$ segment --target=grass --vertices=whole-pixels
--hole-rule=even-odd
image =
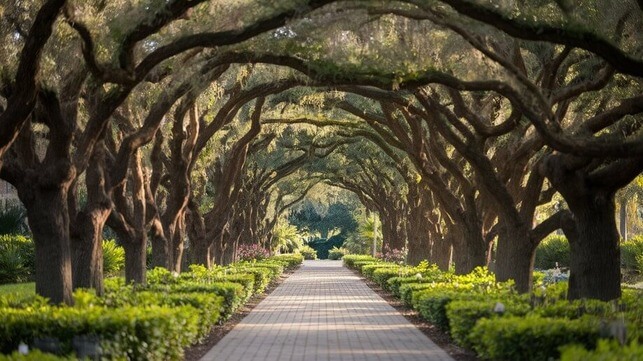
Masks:
[[[0,285],[0,295],[14,294],[25,295],[30,295],[35,293],[35,284],[33,281],[28,283],[8,284]]]

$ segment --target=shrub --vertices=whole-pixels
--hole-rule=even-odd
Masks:
[[[180,281],[177,274],[171,272],[167,269],[162,267],[157,267],[153,269],[148,271],[147,270],[146,278],[147,276],[147,281],[149,285],[169,285],[178,284]]]
[[[172,286],[169,291],[174,292],[189,293],[193,292],[212,293],[224,297],[224,305],[221,314],[221,320],[225,321],[243,304],[246,292],[243,286],[237,283],[229,282],[217,282],[209,284],[187,283],[188,282]],[[157,289],[157,291],[168,291],[168,289]]]
[[[621,263],[623,268],[625,268],[638,271],[638,272],[643,273],[643,259],[640,258],[643,257],[643,235],[632,237],[632,238],[622,243],[621,244]]]
[[[392,268],[397,270],[399,267],[399,265],[393,263],[377,262],[378,263],[373,263],[365,264],[360,267],[360,273],[361,273],[366,277],[370,279],[372,279],[373,273],[375,270],[383,268]]]
[[[575,320],[571,320],[559,318],[544,318],[536,316],[520,317],[507,317],[488,319],[480,319],[472,329],[469,337],[474,349],[481,358],[491,360],[515,360],[546,361],[552,358],[556,359],[560,356],[558,351],[560,346],[572,343],[582,344],[586,347],[593,347],[599,337],[599,328],[595,319],[587,317]]]
[[[17,283],[29,281],[34,271],[34,262],[35,252],[34,245],[32,240],[20,235],[0,235],[0,284],[11,283]]]
[[[349,268],[356,268],[355,262],[362,261],[366,261],[375,262],[376,260],[375,258],[369,255],[348,254],[350,255],[345,255],[342,260],[343,260],[344,265]]]
[[[388,267],[378,268],[373,271],[372,276],[373,281],[377,283],[381,287],[386,290],[390,291],[389,286],[387,281],[391,278],[401,276],[405,276],[413,272],[413,267],[406,267],[398,266],[396,267]]]
[[[528,313],[530,309],[528,302],[521,302],[517,300],[510,300],[505,299],[496,301],[485,300],[483,301],[475,300],[455,300],[447,304],[445,308],[449,326],[449,332],[455,342],[459,345],[466,348],[471,348],[472,345],[468,337],[471,330],[479,319],[486,318],[497,317],[498,315],[494,310],[497,302],[501,302],[505,307],[504,315],[524,315]]]
[[[4,355],[0,354],[0,361],[70,361],[76,359],[72,357],[57,356],[49,353],[45,353],[38,350],[30,350],[29,353],[24,355],[19,353],[16,351],[8,355]]]
[[[189,306],[169,307],[148,306],[143,308],[135,307],[126,307],[115,309],[99,307],[83,308],[59,307],[50,307],[35,309],[0,309],[0,352],[9,353],[15,350],[21,342],[32,345],[35,338],[46,337],[55,337],[60,341],[62,350],[66,354],[71,353],[71,342],[75,335],[95,335],[99,337],[105,355],[112,359],[149,360],[181,360],[183,355],[183,348],[194,342],[198,335],[198,311]]]
[[[296,250],[307,260],[313,260],[317,259],[317,251],[311,247],[307,245],[305,245]]]
[[[386,244],[380,257],[381,259],[387,262],[404,263],[406,262],[407,252],[407,248],[397,249],[390,249]]]
[[[0,211],[0,234],[22,234],[27,232],[26,221],[26,211],[23,207],[19,206],[12,206],[7,208]]]
[[[603,339],[598,341],[596,349],[591,351],[580,345],[569,345],[561,347],[561,361],[636,361],[643,360],[643,346],[638,344],[637,342],[633,342],[628,345],[622,346],[616,341]]]
[[[253,276],[254,292],[258,294],[263,293],[268,285],[272,279],[272,272],[270,269],[263,267],[255,267],[239,266],[230,268],[231,273],[247,274]]]
[[[337,260],[342,259],[345,255],[349,253],[348,249],[347,249],[343,247],[337,248],[338,247],[334,247],[329,250],[328,259],[333,260]]]
[[[282,254],[273,256],[268,259],[272,260],[281,261],[286,263],[288,269],[293,269],[302,264],[302,263],[304,259],[303,255],[299,253],[294,253],[290,254]]]
[[[125,253],[124,248],[120,246],[113,240],[103,240],[102,244],[103,254],[103,269],[106,276],[116,275],[124,268],[125,260]]]
[[[550,235],[541,242],[536,249],[536,251],[534,267],[540,269],[548,269],[555,268],[557,262],[560,267],[569,266],[570,248],[568,241],[563,235]]]
[[[265,259],[269,257],[269,251],[262,247],[258,244],[253,244],[249,245],[247,244],[243,244],[238,247],[237,254],[239,259],[244,261],[261,260]]]

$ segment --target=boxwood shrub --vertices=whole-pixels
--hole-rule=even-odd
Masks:
[[[346,255],[342,258],[343,262],[343,263],[346,267],[354,269],[357,268],[356,262],[377,262],[377,259],[369,255],[364,255],[348,254],[350,255]]]
[[[558,318],[545,318],[537,316],[517,317],[512,316],[507,317],[488,319],[480,319],[473,328],[469,337],[474,349],[481,358],[489,360],[507,360],[546,361],[550,359],[558,359],[560,355],[559,348],[563,345],[575,343],[588,348],[593,348],[599,337],[599,331],[598,320],[592,317],[585,317],[574,320]]]
[[[71,353],[71,342],[75,335],[94,335],[99,337],[105,355],[111,359],[150,360],[180,360],[183,356],[183,348],[194,342],[199,337],[198,313],[192,306],[165,307],[149,306],[147,307],[126,307],[115,309],[100,307],[83,308],[63,307],[47,307],[36,309],[0,309],[0,352],[10,353],[16,350],[21,342],[32,345],[35,338],[54,337],[60,341],[62,350],[66,355]]]
[[[598,344],[595,350],[589,350],[582,346],[575,344],[561,347],[561,356],[560,361],[638,361],[643,360],[643,345],[638,344],[638,342],[632,342],[624,346],[613,340],[607,340],[603,339],[598,341]]]
[[[449,332],[455,343],[463,347],[470,349],[472,345],[469,339],[469,333],[479,319],[497,317],[501,316],[493,311],[498,301],[501,302],[505,310],[502,316],[517,315],[526,315],[530,310],[530,306],[528,302],[519,300],[498,299],[494,300],[454,300],[446,304],[445,308],[448,321]]]
[[[268,259],[270,260],[274,260],[284,262],[287,264],[287,269],[292,269],[296,268],[303,263],[304,259],[303,255],[296,253],[292,254],[282,254],[273,256]]]

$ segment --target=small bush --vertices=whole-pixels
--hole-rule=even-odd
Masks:
[[[408,267],[398,266],[396,267],[388,267],[378,268],[373,271],[372,276],[373,281],[377,283],[381,287],[387,291],[391,291],[389,288],[388,280],[395,277],[406,276],[413,272],[413,267]]]
[[[555,268],[557,262],[559,267],[565,267],[569,266],[570,248],[568,241],[564,236],[558,235],[550,235],[541,242],[536,249],[536,253],[534,267],[538,269],[548,269]]]
[[[307,245],[304,245],[297,250],[304,258],[306,260],[313,260],[317,259],[317,251],[311,247]]]
[[[560,318],[544,318],[536,316],[520,317],[507,317],[488,319],[480,319],[472,329],[469,337],[474,349],[481,358],[489,360],[508,360],[545,361],[559,358],[560,354],[559,350],[560,346],[573,343],[577,343],[589,348],[595,345],[599,337],[599,328],[596,319],[586,317],[575,320],[571,320]]]
[[[118,275],[124,267],[125,261],[125,253],[124,248],[120,246],[113,240],[103,240],[102,244],[103,254],[103,265],[104,275],[109,276]]]
[[[74,357],[69,357],[57,356],[49,353],[45,353],[38,350],[30,350],[28,354],[25,355],[21,354],[16,351],[11,354],[5,355],[0,354],[0,361],[71,361],[77,359]]]
[[[245,261],[259,260],[263,260],[269,257],[269,251],[257,244],[247,245],[249,244],[243,244],[239,246],[237,251],[237,255],[240,260]]]
[[[355,263],[361,261],[376,262],[377,260],[373,257],[369,255],[368,255],[349,254],[351,255],[345,255],[342,260],[343,260],[344,265],[349,268],[356,268],[356,267]]]
[[[639,235],[632,238],[622,243],[621,244],[621,263],[623,268],[634,270],[643,273],[643,235]]]
[[[616,341],[603,339],[599,340],[595,350],[588,350],[584,347],[580,345],[569,345],[561,348],[561,356],[560,361],[638,361],[643,360],[643,346],[638,344],[637,342],[633,342],[628,345],[622,346]]]
[[[105,355],[112,359],[149,360],[181,360],[183,356],[183,348],[197,340],[199,312],[190,306],[183,306],[170,308],[154,306],[142,307],[126,307],[115,309],[109,309],[101,307],[82,308],[60,307],[50,307],[35,309],[0,309],[0,353],[12,353],[22,341],[32,346],[34,338],[47,337],[54,337],[59,340],[64,354],[70,354],[72,338],[77,335],[95,335],[99,337]]]
[[[482,301],[474,300],[455,300],[447,304],[445,308],[449,326],[449,332],[455,342],[459,345],[466,348],[471,348],[472,345],[469,339],[469,335],[471,330],[479,319],[496,317],[499,315],[493,311],[498,301],[505,306],[504,316],[509,315],[524,315],[528,313],[530,309],[528,302],[521,302],[517,300],[498,299],[497,301],[492,301],[486,300]]]
[[[342,247],[338,248],[334,247],[329,250],[328,259],[333,260],[338,260],[342,259],[345,255],[349,253],[348,249]]]
[[[260,294],[264,292],[266,288],[272,280],[272,272],[270,269],[263,267],[255,267],[239,266],[230,268],[230,272],[233,274],[247,274],[253,276],[254,293]]]
[[[26,282],[30,280],[34,272],[34,262],[35,252],[34,245],[32,240],[20,235],[0,235],[0,284]]]
[[[298,253],[294,253],[290,254],[283,254],[277,255],[270,257],[270,260],[274,260],[279,261],[286,262],[288,270],[289,269],[293,269],[302,264],[302,263],[304,259],[303,255]]]

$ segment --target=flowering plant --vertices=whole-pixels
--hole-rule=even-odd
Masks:
[[[246,244],[238,246],[237,254],[239,259],[246,261],[257,260],[261,260],[266,259],[269,255],[269,251],[257,244],[253,244],[251,245]]]
[[[407,250],[405,247],[401,249],[390,249],[388,245],[385,245],[382,253],[377,256],[387,262],[405,263],[407,255]]]

